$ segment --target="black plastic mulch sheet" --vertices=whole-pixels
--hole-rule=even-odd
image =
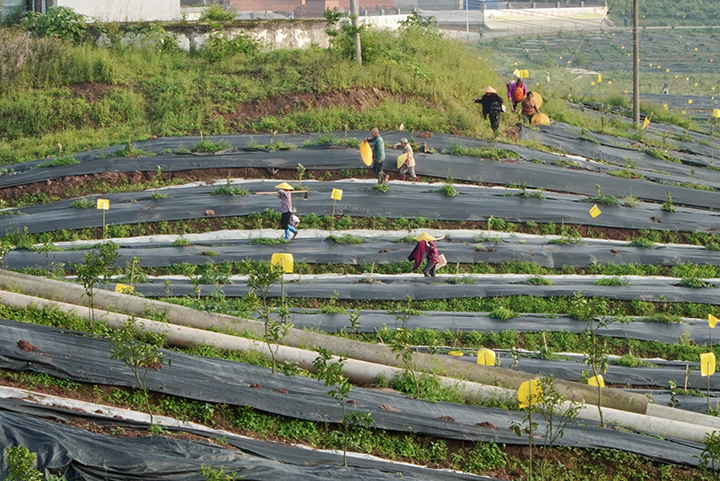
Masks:
[[[585,331],[589,324],[564,316],[550,316],[543,314],[520,314],[516,317],[508,320],[501,320],[490,317],[488,313],[427,311],[420,315],[401,316],[408,329],[429,329],[456,332],[460,331],[465,332],[473,331],[498,333],[508,330],[523,332],[568,332],[579,333]],[[709,343],[708,321],[700,319],[683,319],[680,323],[646,322],[640,317],[629,323],[614,322],[599,330],[600,335],[619,338],[661,342],[674,345],[683,336],[701,345]],[[316,311],[295,309],[291,310],[295,327],[304,328],[330,333],[345,332],[372,333],[385,327],[393,329],[400,327],[404,324],[394,314],[383,311],[360,310],[358,323],[354,328],[350,325],[349,314],[327,314]]]
[[[704,304],[720,304],[720,292],[716,281],[708,282],[711,287],[695,288],[680,286],[680,278],[630,278],[630,285],[612,286],[594,285],[595,280],[584,276],[569,276],[565,277],[545,276],[553,285],[537,285],[529,283],[526,275],[479,275],[470,277],[474,283],[455,282],[455,276],[441,275],[434,278],[415,274],[395,276],[388,275],[374,276],[372,284],[367,281],[369,276],[331,276],[316,278],[308,277],[284,283],[284,292],[286,297],[327,299],[334,297],[343,300],[354,300],[401,301],[409,298],[415,300],[496,297],[503,297],[523,295],[543,297],[572,296],[579,292],[585,297],[601,297],[609,299],[630,301],[634,300],[674,302],[692,302]],[[135,284],[136,291],[148,297],[176,297],[194,294],[193,285],[186,279],[172,279],[168,286],[163,278],[153,278],[150,283]],[[201,296],[213,295],[220,289],[227,297],[242,297],[248,293],[249,289],[243,280],[237,279],[232,284],[212,285],[201,285]],[[280,297],[281,285],[275,285],[269,291],[270,297]],[[115,284],[109,284],[108,289],[115,289]]]
[[[289,244],[269,245],[253,245],[251,240],[230,240],[226,239],[195,241],[191,245],[174,247],[166,243],[126,243],[118,238],[120,257],[116,265],[124,265],[129,258],[138,257],[142,267],[162,267],[185,262],[196,265],[210,261],[214,263],[267,260],[276,252],[291,253],[296,263],[362,265],[405,262],[416,243],[396,242],[386,238],[364,238],[364,243],[350,246],[338,244],[332,240],[304,237],[301,229],[300,235]],[[684,263],[720,265],[720,254],[697,246],[673,245],[661,245],[651,248],[632,247],[627,245],[587,240],[582,244],[550,243],[549,239],[520,237],[510,237],[477,243],[474,239],[452,238],[452,242],[445,240],[437,242],[438,247],[451,263],[473,264],[480,262],[500,264],[512,261],[530,261],[547,268],[560,268],[564,266],[579,268],[610,264],[627,264],[673,266]],[[46,253],[21,249],[9,252],[3,259],[3,264],[7,269],[17,270],[29,267],[42,269],[62,265],[65,270],[74,271],[73,264],[83,264],[86,250],[53,251]],[[256,230],[257,237],[280,237],[282,231],[268,230]]]
[[[641,387],[653,387],[668,389],[670,381],[675,382],[677,386],[684,386],[686,370],[686,366],[689,366],[687,383],[688,389],[696,389],[704,392],[708,385],[708,377],[702,377],[699,368],[699,363],[681,362],[650,363],[650,367],[627,367],[611,363],[607,370],[603,375],[605,382],[614,385]],[[591,373],[590,369],[579,356],[571,359],[544,359],[537,357],[522,356],[513,369],[532,374],[541,375],[552,375],[554,378],[578,382],[582,377],[584,373]],[[514,360],[509,353],[500,353],[499,357],[502,367],[510,367]],[[717,393],[720,389],[720,378],[711,376],[709,384],[710,391]],[[476,356],[468,356],[456,357],[452,358],[469,362],[476,362]]]
[[[301,419],[324,422],[336,422],[342,418],[342,409],[326,392],[327,388],[314,379],[273,374],[265,368],[217,359],[190,356],[174,352],[165,352],[167,364],[160,370],[148,371],[146,384],[149,390],[206,402],[250,406],[263,411]],[[119,386],[133,386],[134,375],[122,362],[109,359],[110,344],[105,340],[37,325],[0,320],[0,367],[13,370],[32,370],[78,381]],[[413,400],[400,395],[355,387],[349,397],[357,403],[352,408],[364,413],[371,413],[375,427],[401,432],[412,432],[449,439],[517,444],[526,444],[527,440],[517,437],[511,429],[513,421],[520,422],[524,413],[440,402],[436,403]],[[620,449],[662,461],[695,466],[703,446],[688,442],[644,436],[621,431],[588,427],[577,423],[573,423],[564,430],[564,437],[557,444],[578,447]],[[37,348],[31,352],[21,350],[16,344],[23,339]]]
[[[549,164],[564,159],[559,155],[546,153],[524,147],[444,134],[437,134],[429,139],[415,139],[439,152],[447,151],[455,145],[471,148],[499,148],[515,152],[521,158],[502,161],[489,161],[473,157],[418,153],[416,170],[420,176],[443,178],[451,176],[455,179],[504,185],[514,184],[560,192],[568,192],[585,195],[595,195],[595,185],[599,185],[604,193],[618,197],[631,196],[654,202],[663,202],[669,191],[676,204],[709,208],[720,208],[720,201],[714,200],[714,193],[670,185],[658,185],[658,182],[680,183],[693,181],[696,174],[698,181],[720,175],[709,171],[690,173],[689,169],[672,162],[661,162],[660,168],[647,168],[641,172],[652,181],[614,177],[599,173],[577,170]],[[0,177],[0,188],[46,181],[66,176],[110,172],[156,172],[158,168],[165,172],[203,169],[234,168],[268,168],[268,177],[274,176],[272,169],[295,169],[299,163],[311,170],[344,169],[362,169],[358,150],[327,145],[310,148],[269,152],[260,150],[234,151],[217,154],[190,155],[164,154],[165,149],[187,148],[200,141],[199,137],[161,139],[135,143],[135,147],[160,154],[155,157],[137,158],[97,158],[102,151],[89,152],[75,155],[83,162],[74,165],[38,168],[39,160],[7,167],[14,172]],[[225,140],[239,148],[254,142],[270,143],[269,136],[218,136],[213,140]],[[638,155],[650,162],[651,157],[646,154],[620,148],[620,154],[611,155],[598,151],[597,155],[624,164],[626,158],[635,159]],[[599,145],[568,135],[568,149],[584,156],[594,152],[584,144]],[[695,161],[685,147],[683,160],[692,165],[713,165],[712,158],[702,154]],[[282,135],[275,140],[302,146],[304,141],[312,139],[311,135]],[[394,161],[401,151],[388,149],[386,170],[395,171]],[[393,144],[408,133],[385,136],[386,144]],[[608,170],[600,164],[583,163],[584,167],[599,171]],[[364,138],[368,133],[358,131],[347,134],[355,138]],[[562,130],[561,123],[543,130],[554,132]],[[658,174],[657,171],[668,171],[668,175]],[[110,147],[105,153],[118,149]],[[528,136],[528,129],[521,129]],[[342,138],[345,132],[336,134]]]
[[[426,480],[491,480],[491,478],[428,470],[349,457],[349,467],[338,466],[342,461],[337,455],[231,436],[224,436],[223,441],[239,450],[204,441],[182,439],[170,436],[130,437],[104,435],[46,420],[55,419],[67,423],[78,421],[140,429],[148,428],[142,424],[81,414],[76,412],[2,399],[0,403],[0,445],[7,447],[21,445],[37,454],[36,468],[43,473],[61,475],[69,481],[81,480],[94,481],[124,481],[130,479],[200,481],[208,479],[200,473],[202,467],[221,469],[227,474],[236,473],[238,479],[255,480],[334,480],[338,479],[383,481],[395,479]],[[0,463],[0,474],[7,475],[7,456]],[[193,433],[192,429],[173,430]],[[201,436],[208,436],[202,432],[195,432]]]
[[[535,222],[635,229],[653,229],[712,232],[716,230],[720,216],[716,212],[677,207],[675,212],[665,212],[656,204],[641,204],[635,208],[619,206],[600,206],[602,214],[594,218],[588,213],[593,206],[583,197],[559,194],[546,194],[544,199],[507,196],[508,190],[474,187],[458,187],[459,195],[450,198],[437,191],[438,187],[419,184],[391,184],[391,190],[384,193],[373,191],[369,182],[311,182],[309,198],[296,198],[292,204],[301,219],[305,214],[330,215],[334,211],[330,195],[333,187],[344,191],[342,200],[336,203],[335,214],[356,217],[395,218],[424,218],[463,221],[486,221],[490,216],[512,222]],[[169,199],[153,199],[150,192],[102,195],[110,201],[110,209],[105,212],[105,221],[108,226],[216,217],[241,216],[272,210],[279,212],[279,200],[273,195],[253,195],[254,192],[274,191],[274,182],[251,181],[241,185],[252,194],[245,196],[211,195],[215,187],[207,186],[167,189]],[[18,209],[15,215],[0,215],[0,234],[28,232],[32,234],[67,229],[97,228],[103,225],[103,212],[95,208],[73,208],[70,200]],[[720,196],[709,192],[693,191],[694,202],[704,202],[709,197],[706,207],[720,207]]]

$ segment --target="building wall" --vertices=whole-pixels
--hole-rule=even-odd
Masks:
[[[226,27],[221,31],[230,39],[239,34],[249,35],[260,42],[264,50],[283,49],[300,49],[307,48],[314,44],[326,49],[329,45],[329,37],[325,31],[325,20],[295,21],[289,20],[277,21],[270,21],[255,21],[241,22],[241,26]],[[207,26],[181,24],[164,26],[165,30],[176,37],[179,46],[186,51],[196,51],[201,49],[211,34],[216,32]],[[158,40],[138,33],[135,28],[126,32],[120,40],[123,45],[144,45]],[[111,45],[110,39],[104,34],[99,34],[96,43],[103,48]]]
[[[55,5],[73,8],[77,12],[90,17],[98,18],[104,22],[164,21],[180,20],[181,16],[180,5],[180,0],[62,0],[54,0]]]

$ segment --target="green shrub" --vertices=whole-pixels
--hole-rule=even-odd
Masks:
[[[20,21],[20,27],[39,37],[55,37],[60,39],[77,43],[83,38],[87,30],[88,25],[85,19],[84,15],[77,13],[73,8],[61,6],[63,7],[51,6],[45,14],[34,12],[27,12],[26,17]]]
[[[232,39],[228,39],[224,32],[215,32],[210,34],[202,48],[201,53],[204,58],[211,62],[217,62],[238,54],[251,55],[257,53],[259,49],[259,45],[253,38],[248,35],[240,33],[235,35]]]
[[[200,17],[200,21],[229,21],[235,19],[237,12],[233,7],[227,8],[217,3],[212,3],[207,7],[206,7]]]

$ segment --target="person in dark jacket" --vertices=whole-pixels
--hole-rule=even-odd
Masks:
[[[480,98],[475,98],[474,101],[482,105],[484,118],[490,118],[491,127],[495,134],[496,139],[499,135],[499,130],[500,114],[503,110],[503,99],[498,95],[496,90],[490,86],[488,86],[481,90],[484,95]]]

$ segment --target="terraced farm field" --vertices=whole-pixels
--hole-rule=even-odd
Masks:
[[[387,134],[389,164],[398,155],[390,147],[404,134],[416,145],[420,183],[391,180],[385,191],[362,166],[356,147],[365,132],[269,136],[236,135],[203,139],[225,145],[223,152],[188,154],[201,138],[166,138],[131,144],[135,157],[122,157],[116,148],[82,153],[65,166],[43,160],[13,165],[0,180],[9,207],[0,221],[6,245],[16,246],[4,256],[3,299],[3,417],[5,442],[16,438],[38,454],[38,465],[72,479],[95,479],[103,468],[107,479],[121,479],[129,470],[142,478],[151,467],[165,480],[234,473],[264,478],[353,476],[381,480],[400,472],[409,479],[516,479],[530,476],[527,443],[535,445],[535,476],[560,480],[566,463],[581,463],[572,476],[592,476],[594,459],[614,460],[615,466],[603,468],[606,479],[633,479],[631,475],[703,480],[711,475],[697,468],[708,452],[704,439],[717,427],[717,380],[701,374],[700,355],[715,351],[707,316],[716,314],[720,239],[716,226],[718,140],[704,134],[654,123],[643,144],[599,132],[586,132],[558,122],[536,131],[520,126],[516,132],[538,148],[432,133]],[[144,402],[134,377],[105,336],[124,326],[121,314],[130,315],[160,342],[162,363],[146,370],[149,404]],[[542,375],[549,399],[583,401],[589,406],[570,413],[548,400],[532,409],[540,419],[532,438],[522,431],[526,411],[517,409],[520,384]],[[317,348],[349,357],[344,371],[355,385],[340,404],[325,393],[336,384],[315,380]],[[407,257],[421,231],[433,234],[449,262],[433,279],[414,273]],[[280,241],[278,199],[265,193],[284,180],[309,193],[293,199],[302,227],[296,240]],[[292,254],[294,271],[263,285],[258,276],[273,254]],[[594,373],[587,360],[593,352],[605,363],[603,397],[587,381]],[[405,466],[352,454],[343,465],[339,450],[347,438],[350,450],[413,463]],[[52,434],[56,450],[40,452],[37,430]],[[478,348],[494,351],[496,366],[477,365]],[[167,434],[135,438],[151,422]],[[263,326],[280,326],[278,351]],[[45,203],[28,205],[28,197],[51,189]],[[89,267],[103,266],[89,287]],[[276,359],[283,373],[272,373],[268,357]],[[314,448],[311,452],[288,444],[296,441]],[[109,200],[108,210],[97,209],[99,199]],[[564,436],[552,437],[558,419]],[[82,436],[77,429],[91,426],[94,433]],[[331,190],[344,192],[333,204]]]

